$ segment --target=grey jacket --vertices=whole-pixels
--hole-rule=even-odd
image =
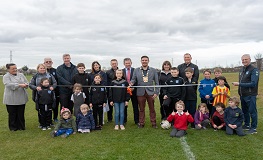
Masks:
[[[148,67],[148,82],[144,82],[143,80],[142,67],[139,67],[134,70],[131,82],[133,84],[137,83],[138,86],[150,86],[159,85],[159,81],[158,76],[156,69],[152,68],[153,67]],[[138,87],[137,90],[137,96],[142,96],[145,94],[145,90],[146,91],[148,95],[159,94],[159,88],[157,87]]]
[[[26,104],[26,103],[28,100],[28,96],[27,92],[25,88],[19,87],[19,84],[22,84],[27,83],[28,85],[28,82],[25,76],[21,73],[17,73],[17,75],[13,75],[9,73],[6,73],[3,77],[3,82],[5,86],[3,101],[3,104],[12,105],[19,105]]]

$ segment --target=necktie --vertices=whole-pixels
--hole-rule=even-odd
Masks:
[[[130,74],[130,68],[127,68],[127,72],[126,79],[129,84],[130,82],[130,76],[131,72]]]

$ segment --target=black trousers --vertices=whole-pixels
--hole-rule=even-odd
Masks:
[[[92,106],[93,111],[93,115],[95,123],[95,126],[100,126],[98,125],[102,126],[103,124],[103,105],[99,105],[93,104],[93,108]]]
[[[73,112],[73,101],[71,101],[71,95],[64,94],[60,94],[60,100],[61,110],[63,106],[64,107],[69,109],[72,114]]]
[[[218,116],[214,116],[212,120],[213,121],[215,125],[219,126],[223,123]],[[226,128],[225,125],[222,129],[223,130],[227,129]],[[213,127],[213,126],[212,125],[212,127]]]
[[[137,124],[139,123],[139,113],[138,100],[136,94],[136,92],[131,92],[134,94],[131,96],[131,100],[133,109],[134,121],[134,123]],[[127,121],[127,114],[128,116],[127,111],[127,107],[129,106],[125,106],[124,115],[124,123],[128,122]]]
[[[163,105],[163,101],[164,101],[163,97],[164,97],[161,93],[159,96],[160,107],[161,119],[162,120],[166,118],[165,111]]]
[[[58,113],[60,100],[59,96],[56,96],[56,101],[55,108],[52,108],[53,112],[53,120],[58,119]]]
[[[163,105],[165,113],[166,118],[174,111],[176,110],[175,107],[176,102],[180,101],[178,100],[180,99],[176,98],[169,97],[163,101]]]
[[[209,100],[203,99],[201,97],[201,103],[205,103],[206,104],[209,111],[209,117],[213,117],[212,116],[214,112],[216,110],[212,108],[216,108],[211,104],[213,104],[213,100]]]
[[[8,114],[8,123],[10,131],[23,130],[25,130],[25,120],[24,116],[25,108],[25,104],[21,104],[23,105],[6,105],[7,110]]]
[[[39,110],[40,120],[40,124],[42,127],[46,127],[51,125],[52,121],[52,104],[47,105],[39,104]]]

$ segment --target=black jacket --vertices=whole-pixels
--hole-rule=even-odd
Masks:
[[[56,73],[56,69],[54,68],[50,68],[46,70],[48,71],[47,72],[52,75],[53,75],[57,82],[58,82],[57,74]],[[55,95],[58,96],[59,96],[59,89],[58,85],[55,89]]]
[[[82,89],[83,89],[83,91],[85,94],[87,98],[86,97],[85,102],[87,102],[88,105],[88,103],[89,97],[88,99],[89,93],[89,87],[86,86],[90,85],[89,78],[89,77],[88,73],[78,73],[74,75],[73,78],[73,84],[78,83],[84,86]]]
[[[172,87],[165,87],[163,91],[163,95],[167,95],[168,97],[177,98],[178,98],[178,99],[183,101],[185,98],[185,86],[176,86]],[[167,79],[166,84],[167,85],[184,85],[184,81],[182,77],[169,77],[171,78]]]
[[[193,80],[193,79],[192,77],[191,82],[189,82],[188,78],[185,82],[186,86],[185,88],[186,88],[185,100],[197,100],[197,89],[198,85],[197,87],[198,82]],[[190,86],[187,86],[188,85]]]
[[[194,71],[193,77],[193,81],[194,81],[198,82],[199,76],[199,71],[198,66],[192,63],[191,63],[187,65],[186,63],[181,63],[183,64],[178,65],[179,72],[179,76],[183,78],[185,81],[187,78],[185,74],[185,69],[189,67],[193,69]]]
[[[107,102],[107,95],[106,88],[104,87],[100,87],[103,85],[99,84],[92,84],[91,88],[90,86],[90,91],[89,102],[93,104],[93,105],[95,104],[100,105]]]
[[[251,64],[246,67],[243,67],[240,72],[239,75],[239,85],[238,92],[240,96],[257,96],[258,94],[258,86],[259,74],[258,69],[253,66]]]
[[[109,86],[111,84],[112,80],[114,80],[115,75],[115,71],[111,68],[111,69],[106,71],[107,79],[107,85]]]
[[[127,86],[129,85],[127,81],[123,79],[119,80],[114,80],[111,82],[111,86],[121,86],[124,88],[115,88],[113,87],[109,89],[109,102],[112,102],[113,100],[114,103],[129,101],[130,97],[129,93],[127,93]]]
[[[159,75],[159,85],[167,85],[164,83],[168,80],[167,79],[171,78],[171,73],[170,72],[166,74],[165,72],[161,71]],[[160,95],[164,96],[163,93],[164,88],[162,87],[160,90]]]

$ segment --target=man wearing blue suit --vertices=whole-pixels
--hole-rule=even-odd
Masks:
[[[123,67],[123,76],[125,80],[126,80],[129,84],[131,80],[135,69],[132,66],[131,68],[132,62],[130,58],[125,58],[123,62],[125,67],[124,69]],[[133,111],[134,117],[134,121],[136,125],[139,125],[139,113],[138,102],[136,93],[137,89],[136,88],[132,88],[133,92],[132,90],[131,102],[132,100]],[[125,106],[125,108],[124,115],[125,113],[124,121],[126,124],[127,120],[127,106]],[[135,86],[138,84],[134,84]]]
[[[146,100],[147,100],[150,112],[150,120],[153,128],[157,128],[156,121],[156,113],[154,107],[154,99],[158,96],[159,92],[159,88],[154,87],[154,85],[159,85],[159,81],[158,76],[156,69],[153,68],[148,66],[149,62],[149,57],[147,56],[142,56],[141,58],[141,62],[142,66],[135,69],[130,84],[131,86],[137,83],[137,86],[150,86],[148,87],[138,87],[136,93],[139,106],[139,128],[143,128],[145,123],[145,110]]]

